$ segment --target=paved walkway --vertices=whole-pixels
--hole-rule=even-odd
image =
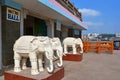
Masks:
[[[100,53],[102,54],[90,53],[84,54],[84,57],[82,62],[69,62],[67,61],[65,65],[65,77],[61,80],[120,80],[120,51],[115,51],[114,53],[116,54],[112,55],[108,53]]]
[[[90,52],[92,53],[90,53],[84,54],[82,62],[74,62],[66,61],[64,62],[65,72],[65,77],[61,80],[120,80],[120,51],[116,51],[113,53],[116,53],[112,55],[108,53],[104,53],[98,54]],[[4,76],[0,77],[0,80],[4,80],[3,77]]]

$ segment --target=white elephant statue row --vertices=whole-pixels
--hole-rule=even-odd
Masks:
[[[17,40],[16,41],[13,48],[14,52],[14,70],[15,72],[19,72],[23,69],[26,69],[26,60],[29,56],[31,64],[31,74],[34,75],[39,74],[39,71],[43,71],[44,70],[42,62],[43,55],[45,55],[45,56],[49,62],[49,66],[48,64],[47,67],[46,66],[48,72],[51,73],[54,71],[53,63],[54,55],[54,51],[56,51],[57,56],[59,60],[58,64],[57,62],[58,67],[62,67],[63,65],[62,56],[64,55],[63,53],[63,49],[59,38],[51,38],[43,36],[23,36],[21,37]],[[64,53],[68,53],[67,48],[68,46],[73,47],[73,54],[77,54],[75,45],[80,45],[81,49],[80,53],[83,53],[83,47],[82,40],[80,38],[76,38],[68,37],[69,38],[65,38],[63,42],[64,46]],[[20,62],[22,59],[22,67],[20,66],[21,62]]]
[[[28,58],[30,58],[31,66],[31,74],[34,75],[39,74],[39,71],[43,71],[42,59],[43,55],[44,54],[49,61],[49,65],[47,66],[47,70],[50,74],[51,73],[54,71],[53,64],[53,59],[54,55],[53,50],[56,50],[57,52],[57,54],[60,60],[60,63],[58,63],[59,68],[60,67],[63,65],[62,60],[62,53],[63,55],[62,47],[59,46],[61,46],[60,41],[58,38],[49,39],[49,37],[39,36],[40,37],[30,36],[23,36],[21,37],[17,40],[16,41],[13,48],[14,52],[14,70],[15,72],[19,72],[21,71],[21,67],[20,62],[22,59],[22,69],[26,69],[26,58],[30,57]]]
[[[83,44],[81,39],[79,38],[68,37],[63,40],[64,49],[64,53],[67,54],[68,52],[67,48],[70,47],[72,47],[73,51],[73,54],[77,54],[76,47],[76,45],[79,45],[81,49],[82,50],[78,53],[83,53]]]

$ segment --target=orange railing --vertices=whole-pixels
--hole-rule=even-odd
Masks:
[[[113,54],[114,48],[113,41],[83,41],[84,48],[84,52],[87,53],[90,51],[95,51],[97,53],[104,52],[102,51],[107,51],[111,53],[112,54]]]

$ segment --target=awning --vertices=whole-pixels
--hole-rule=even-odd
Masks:
[[[40,2],[52,9],[62,15],[74,22],[78,25],[84,29],[86,29],[86,25],[82,22],[79,20],[80,19],[75,16],[70,12],[62,6],[60,4],[54,0],[39,0]],[[74,24],[70,26],[75,26],[75,24]]]
[[[69,26],[73,26],[74,28],[83,29],[81,30],[87,29],[86,25],[84,23],[79,20],[79,18],[78,18],[71,13],[57,2],[54,0],[28,0],[30,1],[26,0],[14,0],[15,2],[20,3],[23,7],[24,8],[25,8],[36,13],[47,17],[52,19],[61,21],[62,24]]]

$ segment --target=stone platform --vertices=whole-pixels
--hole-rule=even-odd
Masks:
[[[69,54],[71,53],[67,54],[63,56],[63,60],[70,61],[81,61],[83,57],[83,54]]]
[[[55,70],[53,74],[50,74],[46,71],[41,72],[37,75],[31,75],[30,68],[29,68],[18,73],[14,72],[13,70],[7,71],[4,73],[4,80],[61,80],[64,76],[64,67],[60,68],[55,69]]]

